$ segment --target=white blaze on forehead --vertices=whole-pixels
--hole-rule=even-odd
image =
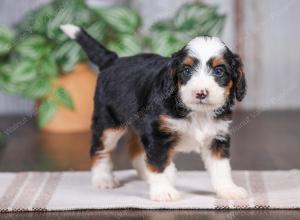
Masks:
[[[188,82],[180,87],[180,95],[182,100],[185,105],[195,111],[212,111],[222,106],[226,100],[226,98],[224,95],[224,90],[216,81],[212,73],[211,75],[212,69],[206,64],[211,58],[220,57],[225,53],[226,47],[223,42],[219,39],[215,37],[197,37],[192,40],[187,44],[186,48],[188,51],[188,55],[194,57],[200,61],[200,65],[195,68],[192,77],[188,81]],[[206,99],[201,102],[209,105],[199,105],[199,100],[195,96],[195,91],[200,91],[203,90],[207,90],[209,94]]]
[[[215,57],[223,53],[226,48],[224,44],[219,38],[215,37],[196,37],[188,43],[186,48],[189,50],[190,55],[199,59],[202,63],[206,62],[213,57]]]

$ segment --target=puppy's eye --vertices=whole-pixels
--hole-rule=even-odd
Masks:
[[[187,67],[185,67],[183,71],[183,75],[187,77],[190,77],[192,75],[192,71],[191,68]]]
[[[213,72],[215,76],[219,77],[223,76],[224,72],[225,72],[223,68],[221,67],[217,67],[213,70],[215,71]]]

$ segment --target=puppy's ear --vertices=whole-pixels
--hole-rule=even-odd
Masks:
[[[169,68],[170,72],[174,78],[175,76],[176,78],[176,71],[180,65],[182,61],[187,54],[187,50],[184,48],[182,48],[182,49],[176,52],[171,55],[171,60],[169,64]]]
[[[167,73],[165,74],[160,75],[163,77],[161,82],[162,82],[161,86],[163,89],[163,93],[167,96],[172,94],[177,91],[178,80],[177,71],[180,64],[180,58],[181,58],[183,54],[183,50],[179,50],[181,51],[176,52],[171,56],[165,72]]]
[[[169,64],[169,68],[170,72],[174,78],[175,74],[176,76],[176,71],[180,64],[180,60],[182,56],[182,52],[183,53],[181,49],[180,51],[178,51],[172,54],[171,59]]]
[[[232,54],[232,66],[234,73],[235,82],[235,86],[234,90],[236,99],[240,102],[241,101],[242,101],[246,94],[246,87],[247,89],[245,75],[243,68],[243,65],[240,56],[236,54]]]

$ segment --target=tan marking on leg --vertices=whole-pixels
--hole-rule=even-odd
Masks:
[[[101,189],[110,189],[118,186],[119,184],[118,180],[114,176],[112,172],[113,168],[113,165],[111,157],[112,152],[115,148],[120,138],[122,137],[126,130],[125,128],[111,128],[104,130],[100,138],[103,148],[95,153],[92,157],[92,183],[94,187]]]
[[[172,145],[167,153],[167,157],[165,167],[169,166],[171,163],[175,154],[174,146],[173,148]],[[149,164],[147,161],[146,165],[147,169],[151,172],[155,173],[159,173],[161,172],[155,165]],[[177,142],[176,140],[175,142]]]
[[[174,142],[167,153],[167,160],[165,166],[167,167],[172,161],[172,159],[175,154],[175,147],[177,142],[178,144],[178,139],[179,139],[178,135],[174,130],[170,128],[168,124],[168,119],[171,118],[167,115],[162,114],[160,117],[159,124],[160,122],[160,131],[164,132],[173,136],[174,140]],[[160,172],[158,168],[151,164],[147,163],[147,168],[152,172],[158,173]]]
[[[155,173],[160,173],[160,171],[157,167],[152,165],[147,162],[146,165],[147,168],[150,172]]]
[[[211,149],[212,156],[216,159],[220,160],[224,158],[226,158],[226,153],[225,153],[223,148],[212,146]]]
[[[128,132],[128,143],[127,141],[128,152],[131,159],[133,159],[142,154],[143,152],[144,154],[144,147],[140,140],[140,139],[135,132],[131,129],[129,129]]]
[[[96,162],[102,159],[107,158],[111,158],[111,154],[112,152],[115,148],[119,140],[123,135],[125,131],[125,128],[109,128],[105,130],[104,130],[100,138],[101,143],[102,141],[103,149],[96,152],[92,157],[92,166],[94,166]]]
[[[100,136],[100,141],[102,141],[104,149],[106,149],[113,150],[116,146],[120,138],[122,137],[126,130],[125,128],[109,128],[104,130],[101,137]]]
[[[212,154],[215,159],[219,159],[219,160],[224,158],[224,151],[221,149],[212,149]]]
[[[93,155],[91,159],[92,161],[92,166],[95,166],[97,162],[97,161],[101,160],[105,158],[111,158],[111,157],[112,152],[111,151],[107,151],[103,150],[102,151],[98,151]]]
[[[167,133],[174,133],[174,131],[172,130],[168,124],[168,120],[170,117],[166,115],[162,114],[161,116],[160,114],[160,119],[159,124],[160,122],[160,130]]]
[[[131,159],[132,165],[132,167],[136,170],[138,175],[140,179],[145,180],[147,180],[147,172],[145,156],[144,147],[138,135],[131,129],[129,129],[128,132],[128,139],[127,146],[129,155]]]

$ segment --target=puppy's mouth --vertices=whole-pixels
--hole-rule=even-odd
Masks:
[[[211,107],[215,105],[211,103],[207,100],[194,100],[191,104],[200,106],[204,106]]]
[[[200,100],[200,102],[199,100],[197,104],[207,106],[214,106],[212,104],[204,100]]]

